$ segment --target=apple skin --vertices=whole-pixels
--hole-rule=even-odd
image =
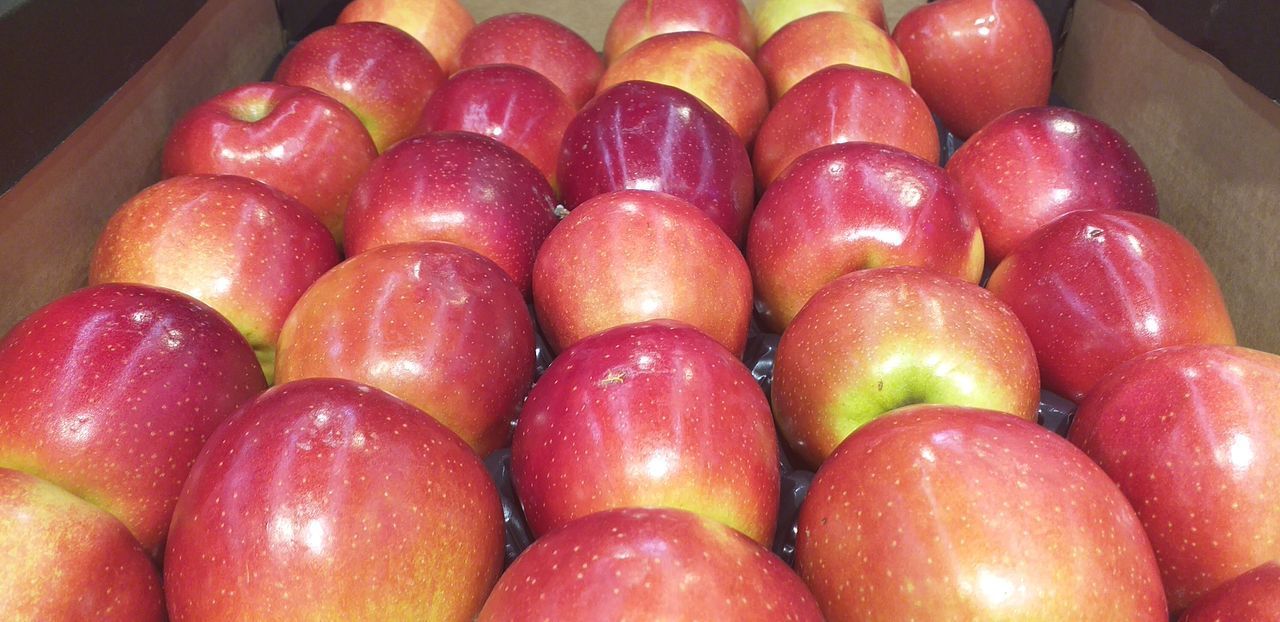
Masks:
[[[557,223],[555,192],[531,162],[493,139],[475,134],[454,132],[429,134],[404,140],[377,159],[353,190],[348,216],[347,253],[352,257],[387,244],[435,240],[459,244],[497,263],[526,297],[529,292],[533,259],[543,240]]]
[[[1033,423],[990,411],[942,406],[914,406],[882,417],[852,435],[817,473],[799,514],[795,564],[831,622],[854,620],[1016,620],[1030,622],[1096,621],[1167,622],[1168,613],[1155,558],[1134,512],[1106,475],[1068,442]]]
[[[727,237],[703,214],[687,202],[673,196],[651,191],[625,190],[595,197],[572,212],[546,239],[534,263],[533,298],[538,321],[551,348],[559,353],[586,337],[617,326],[656,319],[671,319],[692,325],[735,354],[743,353],[752,306],[751,278],[745,259]]]
[[[89,268],[89,283],[137,283],[176,290],[206,303],[232,322],[253,348],[269,382],[273,378],[276,342],[285,319],[297,300],[316,279],[341,260],[332,236],[304,205],[262,183],[241,176],[175,176],[148,187],[125,203],[112,217],[95,245]]]
[[[609,64],[599,83],[597,92],[601,93],[620,83],[638,80],[668,85],[682,90],[698,98],[727,122],[745,145],[750,144],[768,111],[769,102],[764,78],[750,57],[731,43],[715,35],[703,32],[672,32],[651,37],[639,43]]]
[[[754,20],[758,43],[762,45],[778,31],[789,23],[816,13],[835,11],[848,13],[874,24],[883,30],[887,30],[884,10],[881,0],[761,0],[757,5],[754,12]]]
[[[779,475],[777,439],[767,399],[747,368],[724,347],[689,325],[669,321],[654,321],[617,327],[580,341],[557,358],[531,391],[517,422],[512,449],[514,485],[533,533],[544,534],[588,514],[620,507],[672,507],[687,510],[726,524],[768,547],[774,536],[779,500]]]
[[[682,510],[629,508],[597,513],[576,521],[536,541],[500,578],[479,616],[480,622],[512,622],[530,620],[556,620],[560,622],[584,622],[602,620],[660,620],[674,622],[705,620],[820,622],[823,618],[812,595],[795,574],[776,556],[728,527]]]
[[[800,157],[765,193],[752,217],[746,249],[761,318],[770,329],[781,334],[809,299],[830,281],[855,270],[906,265],[921,267],[978,284],[983,272],[983,246],[976,216],[956,200],[950,180],[942,169],[903,150],[869,143],[845,143],[817,148]]]
[[[694,97],[675,87],[639,81],[619,85],[602,94],[582,109],[565,131],[556,173],[565,206],[571,210],[594,196],[624,189],[657,190],[684,199],[706,214],[738,245],[743,242],[755,199],[751,165],[746,150],[727,123]]]
[[[164,177],[194,174],[216,174],[239,175],[260,181],[304,203],[324,224],[338,241],[342,242],[343,218],[351,189],[379,152],[359,119],[342,104],[315,90],[273,83],[255,83],[231,89],[193,108],[174,125],[161,156]]]
[[[0,574],[0,608],[7,620],[100,620],[106,622],[163,622],[166,618],[159,577],[152,561],[122,524],[105,511],[43,480],[21,472],[0,468],[0,561],[5,571]]]
[[[567,27],[546,17],[527,13],[509,13],[489,18],[474,27],[463,42],[459,57],[459,70],[489,64],[516,64],[536,71],[550,80],[565,94],[576,109],[581,108],[595,93],[597,84],[604,71],[604,63],[591,44]]]
[[[1280,619],[1280,564],[1271,561],[1223,585],[1202,597],[1180,618],[1180,622],[1264,622]]]
[[[423,45],[398,28],[377,22],[340,23],[320,29],[304,38],[284,57],[274,75],[274,81],[290,85],[310,87],[332,97],[352,110],[368,130],[379,152],[411,135],[427,101],[447,76]]]
[[[1045,388],[1079,403],[1102,377],[1124,361],[1162,347],[1195,344],[1235,345],[1234,330],[1216,280],[1195,247],[1171,226],[1151,217],[1119,210],[1088,210],[1065,214],[1031,235],[995,269],[986,287],[1015,312],[1034,344]]]
[[[1040,386],[1034,353],[1025,331],[1008,308],[979,286],[913,266],[858,271],[842,276],[822,288],[800,312],[781,338],[775,363],[772,391],[774,413],[784,436],[802,459],[814,467],[822,463],[851,433],[891,410],[914,404],[939,404],[990,409],[1031,421],[1036,419]]]
[[[465,131],[488,136],[510,147],[534,164],[552,186],[556,185],[555,174],[563,133],[576,113],[576,109],[555,84],[531,69],[509,64],[482,66],[459,71],[438,89],[424,108],[415,130],[415,134],[440,131]]]
[[[502,513],[497,492],[482,464],[463,441],[416,408],[381,391],[342,379],[314,379],[278,386],[245,407],[219,428],[195,463],[176,510],[164,571],[169,610],[174,622],[210,620],[472,620],[503,567]]]
[[[1157,350],[1124,363],[1102,380],[1078,409],[1068,437],[1108,473],[1137,510],[1159,560],[1171,608],[1180,611],[1208,591],[1265,562],[1280,560],[1280,494],[1275,487],[1280,471],[1280,356],[1231,346],[1185,346]]]
[[[967,138],[1001,115],[1016,109],[1047,104],[1052,80],[1053,45],[1045,18],[1034,0],[942,0],[914,8],[903,17],[893,30],[893,38],[909,64],[914,86],[948,129],[961,138]]]
[[[458,0],[352,0],[343,10],[337,19],[338,24],[362,22],[377,22],[394,26],[415,38],[429,51],[446,75],[452,74],[457,68],[457,61],[462,42],[475,24],[474,18]]]
[[[780,99],[765,119],[755,140],[753,161],[759,186],[765,189],[799,156],[821,146],[851,142],[869,142],[897,147],[935,164],[939,162],[940,150],[938,132],[930,112],[921,98],[906,84],[882,72],[846,65],[834,65],[820,70],[801,81]]]
[[[846,64],[887,73],[907,84],[911,85],[911,77],[906,60],[888,34],[879,27],[852,14],[840,12],[821,12],[804,17],[786,25],[760,47],[757,62],[768,87],[770,102],[776,102],[793,87],[807,77],[824,68],[836,65]]]
[[[713,34],[729,42],[750,57],[754,56],[756,49],[756,36],[750,13],[741,0],[624,0],[610,23],[605,37],[604,52],[606,63],[611,64],[624,53],[642,41],[662,34],[693,31]]]
[[[192,461],[213,430],[239,407],[266,388],[265,378],[252,350],[235,328],[208,306],[179,293],[141,285],[109,284],[80,289],[43,307],[14,327],[0,344],[0,467],[23,471],[46,480],[99,506],[120,520],[153,557],[162,550],[173,508]]]
[[[949,159],[946,169],[955,182],[960,198],[977,213],[986,241],[988,264],[995,266],[1031,234],[1064,213],[1086,209],[1121,209],[1155,217],[1159,212],[1156,189],[1151,176],[1137,153],[1114,129],[1079,112],[1057,107],[1026,108],[1003,115],[978,132]]]
[[[406,400],[452,430],[482,456],[505,445],[510,438],[511,424],[532,382],[535,348],[533,323],[523,296],[502,270],[491,261],[463,247],[443,242],[417,242],[383,246],[353,257],[324,275],[304,294],[287,319],[279,343],[277,382],[319,377],[345,378],[374,386]]]

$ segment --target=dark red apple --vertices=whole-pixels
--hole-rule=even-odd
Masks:
[[[585,517],[541,539],[517,559],[499,581],[480,614],[480,622],[551,620],[562,622],[584,622],[602,620],[731,620],[741,622],[817,622],[823,619],[811,593],[779,558],[727,527],[684,511],[669,509],[617,509]]]
[[[457,70],[457,59],[462,42],[475,24],[474,19],[463,4],[456,0],[352,0],[343,10],[337,19],[337,23],[378,22],[395,26],[417,39],[430,53],[447,75]]]
[[[777,102],[793,87],[807,77],[826,67],[846,64],[887,73],[908,84],[912,81],[906,60],[888,34],[878,26],[850,13],[829,11],[812,14],[796,20],[783,27],[760,47],[757,62],[768,86],[770,101]]]
[[[661,34],[695,31],[713,34],[731,43],[750,57],[754,56],[756,49],[756,36],[751,16],[741,0],[624,0],[611,21],[605,37],[604,52],[606,62],[611,63],[640,42]]]
[[[1200,599],[1180,618],[1180,622],[1263,622],[1280,620],[1280,563],[1272,562],[1257,568],[1214,590]]]
[[[317,378],[276,387],[245,407],[220,427],[197,459],[177,507],[164,570],[169,610],[174,621],[273,620],[473,620],[501,571],[503,556],[502,512],[496,490],[482,464],[461,439],[412,406],[378,390],[349,381]]]
[[[515,64],[529,68],[548,78],[565,94],[577,110],[595,94],[597,84],[604,70],[604,63],[591,44],[567,27],[546,17],[525,13],[509,13],[493,17],[475,26],[463,42],[459,58],[459,70],[489,64]]]
[[[1166,346],[1193,344],[1235,344],[1234,330],[1215,278],[1193,245],[1170,226],[1154,218],[1126,211],[1094,210],[1068,213],[1032,234],[996,268],[987,287],[1017,314],[1034,344],[1044,387],[1078,403],[1105,374],[1129,359]]]

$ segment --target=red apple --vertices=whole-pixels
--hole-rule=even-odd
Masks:
[[[380,22],[396,27],[417,39],[430,53],[447,75],[457,70],[457,59],[463,40],[475,24],[473,17],[458,0],[354,0],[346,6],[337,19],[338,24],[361,22]]]
[[[935,164],[939,161],[939,141],[937,129],[928,108],[911,87],[885,73],[846,65],[836,65],[819,71],[801,81],[778,101],[764,121],[756,138],[753,161],[759,186],[767,187],[799,156],[821,146],[851,142],[870,142],[897,147]]]
[[[887,415],[853,434],[819,470],[798,516],[797,569],[816,596],[828,620],[1017,620],[1167,622],[1168,613],[1155,559],[1135,513],[1105,474],[1065,440],[1034,424],[990,411],[940,406],[918,406]]]
[[[1036,351],[1044,387],[1078,403],[1104,375],[1125,361],[1161,347],[1198,343],[1234,345],[1234,330],[1215,278],[1193,245],[1170,226],[1154,218],[1126,211],[1094,210],[1066,214],[1032,234],[994,270],[987,287],[1013,310],[1027,330]]]
[[[584,107],[565,131],[557,172],[562,198],[570,211],[593,196],[624,189],[660,191],[687,200],[713,220],[736,243],[742,243],[755,199],[750,162],[745,149],[730,127],[697,99],[673,87],[645,82],[631,82],[614,87]]]
[[[590,43],[564,25],[543,16],[524,13],[509,13],[493,17],[475,26],[463,41],[459,58],[459,70],[488,64],[515,64],[529,68],[545,76],[560,88],[576,109],[581,107],[593,96],[604,69],[603,61]]]
[[[6,620],[96,620],[106,622],[160,622],[165,620],[165,607],[158,574],[151,560],[122,524],[105,511],[47,482],[21,472],[0,468],[0,567],[0,608]]]
[[[746,366],[720,344],[691,327],[677,322],[656,321],[623,326],[583,339],[556,358],[529,395],[517,423],[512,449],[514,485],[533,533],[544,534],[588,514],[621,507],[672,507],[687,510],[726,524],[766,546],[773,540],[779,501],[778,446],[768,402]]]
[[[280,383],[315,377],[345,378],[372,385],[410,402],[462,437],[481,456],[505,445],[511,434],[511,424],[531,382],[534,365],[533,323],[519,290],[495,263],[458,245],[439,242],[420,242],[383,246],[351,258],[320,278],[303,296],[286,321],[279,344],[277,379]]]
[[[114,515],[153,556],[161,552],[177,496],[194,458],[213,430],[239,407],[267,387],[252,349],[234,327],[209,307],[180,293],[137,285],[108,284],[79,290],[44,306],[13,328],[0,344],[0,467],[29,472],[85,499]]]
[[[1064,213],[1086,209],[1119,209],[1155,216],[1159,213],[1155,186],[1143,162],[1125,139],[1108,126],[1081,113],[1064,108],[1044,107],[1018,110],[1002,116],[977,133],[957,151],[947,163],[947,170],[955,182],[960,198],[977,213],[984,236],[989,264],[994,266],[1034,232]]]
[[[778,558],[732,529],[687,512],[671,509],[617,509],[585,517],[541,539],[517,559],[499,581],[480,614],[480,622],[543,620],[582,622],[601,620],[731,620],[739,622],[793,621],[817,622],[823,619],[815,601],[802,582]]]
[[[636,80],[648,81],[675,87],[693,95],[722,117],[733,129],[745,145],[751,143],[769,108],[765,80],[748,55],[724,39],[705,32],[673,32],[648,38],[628,50],[609,65],[599,83],[598,92],[603,92],[620,83]]]
[[[361,22],[339,24],[321,29],[302,39],[282,60],[274,75],[275,82],[313,88],[341,102],[353,111],[366,127],[380,152],[402,139],[411,135],[428,99],[446,76],[428,50],[402,30],[382,23]]]
[[[555,193],[540,172],[516,152],[485,136],[457,132],[428,134],[403,141],[381,156],[361,179],[352,194],[348,217],[347,252],[351,257],[391,243],[434,240],[457,243],[496,262],[525,295],[529,294],[532,265],[538,248],[557,222]]]
[[[206,303],[232,322],[253,348],[269,382],[274,375],[275,347],[283,322],[296,301],[317,278],[340,261],[338,250],[327,230],[303,205],[262,183],[236,176],[178,176],[159,182],[133,197],[112,217],[96,244],[89,268],[89,283],[139,283],[176,290]]]
[[[1210,591],[1265,562],[1280,560],[1280,455],[1280,356],[1229,346],[1186,346],[1157,350],[1121,365],[1101,381],[1080,406],[1068,437],[1096,461],[1118,484],[1138,512],[1159,560],[1171,608],[1177,612]],[[1230,617],[1233,621],[1262,618]]]
[[[318,379],[278,386],[251,403],[222,425],[196,461],[177,507],[164,570],[169,609],[175,622],[211,620],[473,620],[501,571],[503,556],[502,513],[497,493],[481,462],[458,437],[409,404],[366,386],[344,380]]]
[[[914,86],[948,129],[961,138],[969,137],[1000,115],[1019,108],[1045,105],[1048,101],[1052,77],[1053,46],[1044,16],[1034,0],[942,0],[913,8],[895,26],[893,38],[909,64]]]
[[[535,71],[516,65],[489,65],[459,71],[437,90],[424,109],[415,130],[415,134],[439,131],[464,131],[485,135],[510,147],[534,164],[553,186],[561,142],[565,130],[575,115],[576,109],[556,85]]]
[[[677,32],[706,32],[722,38],[741,50],[749,57],[754,56],[756,49],[755,32],[750,13],[740,0],[624,0],[609,25],[605,38],[604,51],[606,62],[611,63],[640,42],[658,35]]]
[[[249,84],[229,90],[195,107],[176,123],[164,147],[162,167],[165,177],[190,174],[228,174],[254,178],[295,198],[308,207],[341,243],[346,202],[353,186],[377,155],[376,147],[358,118],[340,103],[314,90],[272,83]]]
[[[704,215],[686,201],[659,192],[626,190],[594,197],[569,215],[546,239],[534,263],[533,297],[538,320],[551,347],[558,352],[589,336],[617,326],[654,319],[678,320],[694,326],[737,355],[743,351],[752,305],[750,273],[737,247]]]
[[[956,200],[950,180],[941,168],[899,149],[868,143],[846,143],[818,148],[802,156],[765,193],[752,218],[746,249],[762,319],[774,331],[781,334],[809,299],[830,281],[855,270],[896,266],[919,266],[977,284],[983,272],[982,238],[975,215]]]
[[[845,12],[872,23],[882,29],[886,29],[885,13],[881,0],[762,0],[755,6],[754,17],[758,43],[762,45],[780,29],[790,23],[799,19],[816,13],[834,11]]]
[[[776,102],[793,87],[807,77],[826,67],[847,64],[887,73],[907,84],[912,82],[906,59],[886,32],[874,24],[849,13],[831,11],[816,13],[799,19],[785,26],[760,47],[757,62],[768,86],[770,101]]]
[[[1250,621],[1263,622],[1280,619],[1280,564],[1272,562],[1257,568],[1218,588],[1202,597],[1180,618],[1180,622],[1205,622]]]
[[[782,337],[776,357],[772,389],[774,412],[781,430],[797,453],[810,465],[820,465],[851,433],[892,409],[915,404],[940,404],[989,409],[1032,421],[1036,419],[1040,389],[1034,353],[1025,331],[1008,308],[975,284],[912,267],[861,270],[839,278],[822,288],[795,318]]]

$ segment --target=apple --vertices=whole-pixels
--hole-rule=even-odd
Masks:
[[[341,23],[321,29],[305,37],[285,55],[274,75],[274,82],[309,87],[329,95],[352,110],[367,128],[379,152],[411,134],[428,99],[446,76],[430,53],[416,40],[400,29],[377,22]]]
[[[376,147],[359,119],[340,102],[311,89],[272,83],[256,83],[233,88],[193,108],[176,123],[164,146],[161,166],[165,177],[193,174],[227,174],[248,177],[267,184],[302,202],[321,220],[338,241],[342,242],[343,220],[349,192],[377,155]]]
[[[1158,217],[1157,193],[1151,176],[1137,153],[1118,133],[1101,122],[1073,110],[1055,107],[1024,108],[1001,116],[971,138],[949,159],[946,169],[955,182],[960,198],[977,213],[986,243],[988,263],[993,267],[1030,235],[1062,214],[1083,209],[1120,209]]]
[[[1106,376],[1079,406],[1068,437],[1113,477],[1141,518],[1159,561],[1170,606],[1178,612],[1208,592],[1265,562],[1280,560],[1280,494],[1274,484],[1280,477],[1280,356],[1237,347],[1204,345],[1164,348],[1128,361]],[[1263,619],[1244,616],[1227,620]]]
[[[1172,227],[1152,217],[1119,210],[1090,210],[1067,213],[1032,234],[997,266],[986,287],[1010,307],[1024,325],[1034,345],[1045,388],[1078,403],[1105,374],[1127,360],[1162,347],[1197,343],[1235,345],[1235,333],[1216,280],[1195,247]]]
[[[534,368],[534,330],[523,295],[497,264],[463,247],[442,242],[417,242],[382,246],[349,259],[320,278],[302,297],[286,320],[279,343],[277,382],[319,377],[344,378],[378,387],[418,407],[462,437],[478,454],[485,455],[507,443],[515,415],[529,388]]]
[[[352,0],[337,17],[337,24],[361,22],[378,22],[394,26],[414,37],[429,51],[446,75],[452,74],[457,68],[457,61],[462,42],[475,24],[473,17],[459,0]]]
[[[892,36],[909,64],[914,86],[948,129],[961,138],[967,138],[1001,115],[1016,109],[1047,104],[1052,80],[1053,45],[1045,18],[1034,0],[941,0],[912,9],[896,25]]]
[[[552,185],[556,185],[555,175],[561,142],[565,130],[575,115],[576,109],[555,84],[535,71],[516,65],[481,66],[460,71],[437,90],[425,107],[415,129],[414,134],[439,131],[464,131],[485,135],[510,147],[534,164]]]
[[[744,144],[750,144],[768,111],[769,102],[764,78],[748,55],[728,41],[706,32],[672,32],[651,37],[637,44],[612,62],[607,68],[598,85],[598,94],[624,82],[638,80],[658,83],[678,88],[696,97],[723,118],[733,129]]]
[[[0,575],[0,608],[7,620],[100,620],[106,622],[164,622],[165,607],[158,574],[149,557],[121,523],[100,508],[34,476],[0,467],[0,564],[5,569]]]
[[[180,293],[141,285],[109,284],[78,290],[44,306],[14,327],[0,344],[0,467],[31,473],[85,499],[116,517],[152,556],[162,550],[173,508],[192,461],[216,426],[267,386],[254,352],[234,327],[209,307]]]
[[[703,214],[683,199],[652,191],[624,190],[595,197],[577,208],[546,239],[535,260],[533,275],[533,300],[540,326],[552,349],[560,353],[582,339],[616,326],[656,319],[676,320],[692,325],[737,355],[743,353],[752,306],[751,280],[746,261],[730,240]]]
[[[760,47],[757,62],[768,87],[770,101],[775,103],[793,87],[807,77],[826,67],[846,64],[887,73],[909,85],[911,78],[906,60],[888,34],[876,25],[849,13],[828,11],[812,14],[786,25]]]
[[[834,65],[820,70],[801,81],[780,99],[765,119],[755,141],[753,162],[759,187],[766,188],[798,157],[814,149],[827,145],[852,142],[871,142],[897,147],[935,164],[939,161],[940,149],[937,129],[928,107],[911,87],[885,73],[847,65]]]
[[[761,318],[771,330],[781,334],[809,299],[830,281],[855,270],[896,266],[919,266],[977,284],[983,273],[983,243],[976,216],[956,199],[945,170],[897,148],[861,142],[823,146],[800,157],[765,193],[752,217],[746,250]]]
[[[741,0],[623,0],[609,25],[605,38],[604,51],[605,61],[610,64],[641,41],[662,34],[693,31],[713,34],[729,42],[750,57],[754,56],[756,49],[756,37],[751,16]]]
[[[570,29],[555,21],[542,16],[525,13],[509,13],[490,18],[475,26],[463,41],[459,56],[458,70],[492,64],[515,64],[529,68],[548,78],[565,94],[576,109],[585,104],[595,93],[596,87],[604,69],[604,63],[591,44]]]
[[[502,514],[497,492],[481,462],[461,439],[412,406],[383,392],[350,381],[315,378],[276,387],[242,409],[220,427],[196,461],[177,507],[163,575],[169,610],[174,621],[231,620],[473,620],[501,571],[503,556]]]
[[[801,459],[811,466],[822,464],[851,433],[891,410],[914,404],[938,404],[989,409],[1032,421],[1036,419],[1040,389],[1035,356],[1027,334],[1009,309],[977,285],[912,266],[858,271],[842,276],[823,287],[803,308],[782,336],[776,356],[772,389],[774,413],[782,433]]]
[[[269,382],[274,376],[275,347],[283,322],[296,301],[317,278],[340,261],[338,250],[328,231],[304,205],[262,183],[244,177],[192,175],[169,178],[147,188],[127,201],[111,218],[95,246],[89,268],[89,283],[139,283],[180,291],[207,304],[231,321],[253,348]]]
[[[578,520],[535,542],[501,577],[479,615],[480,622],[555,620],[559,622],[584,622],[600,620],[731,620],[745,622],[777,621],[818,622],[823,619],[815,600],[797,576],[778,558],[744,536],[716,522],[681,510],[628,508],[601,512]]]
[[[600,95],[580,111],[565,131],[556,173],[565,207],[572,210],[592,196],[625,189],[660,191],[686,200],[710,217],[735,243],[743,243],[755,198],[751,166],[747,152],[727,123],[694,97],[678,89],[664,85],[638,81],[621,84]]]
[[[780,489],[777,439],[767,399],[744,364],[714,340],[688,325],[669,321],[654,321],[617,327],[579,341],[556,359],[531,392],[517,421],[512,448],[514,485],[532,532],[542,535],[587,514],[620,507],[672,507],[691,511],[726,524],[768,547],[774,536]]]
[[[1280,619],[1280,564],[1272,561],[1244,574],[1202,597],[1180,618],[1180,622],[1262,621]]]
[[[799,514],[796,553],[797,570],[815,594],[828,620],[1017,620],[1167,622],[1168,613],[1155,558],[1135,513],[1105,474],[1070,443],[1035,424],[991,411],[943,406],[915,406],[884,416],[851,435],[818,471]]]
[[[758,44],[762,45],[778,31],[789,23],[816,13],[833,11],[846,12],[871,23],[887,31],[884,9],[881,0],[761,0],[757,5],[754,12],[754,20]]]

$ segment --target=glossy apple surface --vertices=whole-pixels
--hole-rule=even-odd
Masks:
[[[628,189],[659,191],[684,199],[706,214],[736,243],[742,243],[755,199],[751,166],[746,150],[727,123],[694,97],[670,86],[644,82],[630,82],[614,87],[584,107],[566,129],[559,158],[557,176],[565,206],[571,210],[592,197],[609,192]]]
[[[821,70],[801,81],[779,100],[763,122],[754,145],[753,162],[759,187],[767,187],[798,157],[822,146],[853,142],[869,142],[897,147],[935,164],[939,161],[939,141],[937,129],[928,108],[911,87],[885,73],[846,65],[836,65]]]
[[[907,84],[912,81],[906,60],[888,34],[879,27],[852,14],[840,12],[821,12],[804,17],[785,26],[760,47],[757,62],[768,86],[770,101],[776,102],[800,81],[824,68],[836,65],[846,64],[887,73]]]
[[[631,48],[608,66],[598,86],[598,93],[624,82],[638,80],[668,85],[692,94],[723,118],[733,129],[744,144],[750,144],[768,111],[769,102],[764,79],[749,56],[726,40],[706,32],[673,32],[648,38]]]
[[[835,11],[848,13],[874,24],[882,29],[886,29],[884,9],[881,0],[761,0],[754,9],[754,19],[758,43],[762,45],[780,29],[790,23],[799,19],[816,13]]]
[[[95,246],[89,269],[89,283],[140,283],[179,291],[208,304],[233,323],[253,348],[269,381],[274,375],[275,349],[281,326],[292,307],[313,281],[340,261],[338,250],[327,230],[304,205],[259,182],[236,176],[177,176],[152,185],[125,203],[111,218]]]
[[[277,382],[319,377],[345,378],[377,387],[413,404],[459,435],[482,456],[506,444],[516,412],[531,383],[534,366],[533,324],[521,292],[495,263],[460,246],[439,241],[387,245],[353,257],[322,276],[300,300],[285,323],[279,345]]]
[[[320,219],[340,243],[342,239],[343,217],[352,187],[377,155],[377,149],[359,119],[341,103],[310,89],[271,83],[257,83],[231,89],[193,108],[176,123],[166,142],[161,159],[164,177],[193,174],[216,174],[239,175],[260,181],[302,202]]]
[[[107,512],[43,480],[21,472],[0,468],[0,561],[5,571],[0,573],[0,609],[7,620],[100,620],[106,622],[160,622],[165,620],[165,607],[158,574],[151,560],[124,526]]]
[[[110,284],[81,289],[47,305],[16,325],[0,344],[0,467],[32,473],[87,500],[117,517],[152,556],[161,552],[173,508],[192,461],[213,430],[235,410],[267,387],[253,350],[231,324],[206,305],[176,292],[138,285]]]
[[[339,24],[321,29],[305,37],[285,55],[274,75],[276,82],[312,88],[332,97],[352,110],[365,126],[380,152],[411,134],[429,97],[445,79],[446,75],[426,48],[402,30],[376,21]]]
[[[479,616],[480,622],[496,622],[550,619],[562,622],[583,622],[599,620],[660,620],[678,622],[706,620],[819,622],[823,618],[811,594],[795,574],[776,556],[730,528],[687,512],[670,509],[631,509],[604,511],[579,520],[539,540],[513,563],[494,589]]]
[[[917,405],[872,422],[849,438],[818,472],[798,516],[797,569],[816,596],[828,620],[971,620],[1167,622],[1168,614],[1155,559],[1135,513],[1105,474],[1067,441],[1034,424],[987,410]]]
[[[485,20],[472,29],[463,42],[459,58],[459,70],[491,64],[515,64],[529,68],[548,78],[565,94],[576,109],[584,105],[595,93],[596,87],[604,69],[604,63],[590,43],[564,25],[543,16],[526,13],[508,13]]]
[[[604,52],[606,62],[611,63],[640,42],[658,35],[676,32],[706,32],[717,36],[731,43],[750,57],[754,56],[756,49],[756,38],[751,16],[741,0],[624,0],[611,21],[605,37]]]
[[[1047,104],[1052,80],[1053,45],[1045,19],[1034,0],[943,0],[917,7],[903,16],[893,31],[893,38],[909,64],[914,86],[948,129],[961,138],[969,137],[1000,115],[1016,109]]]
[[[993,267],[1035,231],[1065,213],[1087,209],[1119,209],[1157,217],[1158,205],[1155,185],[1143,162],[1127,141],[1110,127],[1081,113],[1056,106],[1017,110],[1001,117],[977,133],[952,156],[945,167],[955,181],[960,198],[977,213],[987,245],[987,260]]]
[[[376,389],[345,380],[315,379],[278,386],[242,409],[218,430],[195,463],[177,508],[164,571],[168,606],[174,622],[212,620],[473,620],[501,570],[503,555],[502,516],[497,492],[482,464],[461,439],[412,406]]]
[[[352,193],[346,248],[351,257],[388,244],[432,240],[455,243],[483,255],[501,267],[522,292],[528,295],[534,257],[543,240],[557,223],[555,193],[539,171],[516,152],[487,137],[457,132],[427,134],[402,141],[375,161]]]
[[[891,410],[914,404],[939,404],[990,409],[1034,422],[1037,412],[1040,388],[1034,353],[1025,331],[1008,308],[975,284],[912,267],[901,267],[859,271],[842,276],[821,289],[800,312],[782,337],[777,354],[772,389],[774,412],[781,430],[797,453],[811,465],[820,465],[851,433]]]
[[[533,297],[539,323],[551,347],[558,352],[589,336],[617,326],[654,319],[671,319],[694,326],[737,355],[742,352],[750,319],[752,300],[750,275],[746,262],[736,247],[708,218],[686,201],[658,192],[628,190],[602,195],[583,204],[552,231],[539,252],[534,264]]]
[[[1235,344],[1234,330],[1216,281],[1195,247],[1170,226],[1154,218],[1126,211],[1094,210],[1066,214],[1031,235],[995,269],[986,287],[1015,312],[1034,344],[1045,388],[1078,403],[1105,374],[1129,359],[1162,347],[1195,344]]]
[[[1252,621],[1263,622],[1280,619],[1280,564],[1272,562],[1255,569],[1214,590],[1200,599],[1180,618],[1180,622],[1203,622]]]
[[[447,75],[453,73],[457,68],[458,55],[463,41],[475,24],[474,19],[462,3],[457,0],[352,0],[343,10],[337,19],[338,24],[358,22],[378,22],[395,26],[417,39],[430,53]]]
[[[1280,560],[1280,494],[1274,486],[1280,475],[1280,356],[1230,346],[1186,346],[1157,350],[1123,364],[1101,381],[1079,408],[1068,437],[1106,470],[1135,507],[1146,528],[1162,570],[1171,609],[1180,611],[1205,593],[1266,562]]]

